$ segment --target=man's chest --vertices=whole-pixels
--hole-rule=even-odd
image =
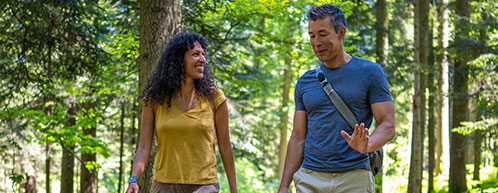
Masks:
[[[332,86],[334,90],[350,108],[360,109],[364,108],[368,108],[368,88],[364,85],[360,83],[339,81],[335,81]],[[316,85],[315,82],[307,86],[303,91],[302,99],[305,107],[307,111],[312,112],[318,112],[326,110],[335,109],[335,107],[332,103],[320,84],[319,84],[317,79]]]

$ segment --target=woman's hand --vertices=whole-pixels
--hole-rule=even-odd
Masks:
[[[131,183],[130,183],[126,191],[126,193],[138,193],[139,191],[139,187],[137,183],[135,182]]]

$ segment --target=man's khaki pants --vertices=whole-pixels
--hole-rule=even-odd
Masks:
[[[374,193],[374,179],[373,175],[370,171],[365,169],[361,169],[343,173],[329,173],[313,171],[305,168],[300,168],[294,175],[293,177],[297,193]]]

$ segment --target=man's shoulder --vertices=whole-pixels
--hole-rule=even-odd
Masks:
[[[367,73],[378,73],[379,71],[383,71],[383,67],[379,64],[371,61],[369,60],[354,56],[355,62],[357,67],[364,70],[366,74]]]
[[[353,57],[353,58],[355,62],[356,63],[361,64],[363,66],[380,66],[380,64],[374,62],[360,57],[354,56]]]
[[[307,71],[299,77],[298,81],[306,79],[313,78],[316,76],[315,73],[315,68],[311,69]]]
[[[296,83],[296,90],[300,90],[316,86],[315,83],[318,83],[318,79],[316,78],[316,74],[315,69],[311,69],[307,71],[299,77]]]

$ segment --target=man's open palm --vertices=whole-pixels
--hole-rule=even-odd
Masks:
[[[348,133],[343,130],[341,132],[342,135],[346,140],[351,147],[359,152],[363,154],[368,152],[367,151],[368,147],[369,137],[367,134],[368,132],[368,128],[365,128],[364,122],[359,125],[357,124],[356,123],[353,134],[350,136]]]

